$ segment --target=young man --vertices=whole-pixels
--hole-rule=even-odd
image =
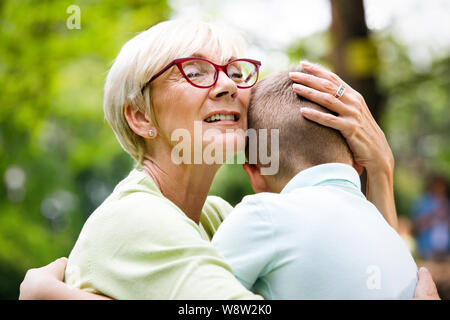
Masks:
[[[243,199],[222,224],[212,242],[230,265],[236,277],[249,289],[269,299],[407,299],[413,297],[417,279],[417,267],[403,240],[389,225],[374,205],[367,200],[361,192],[359,175],[353,167],[353,157],[344,139],[339,132],[312,122],[301,117],[300,108],[306,106],[311,108],[325,110],[319,106],[296,95],[291,88],[293,84],[286,71],[269,75],[254,87],[249,112],[249,129],[279,129],[279,172],[273,176],[261,174],[262,163],[255,165],[245,164],[244,168],[256,193]]]

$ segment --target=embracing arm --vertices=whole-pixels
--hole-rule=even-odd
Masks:
[[[301,111],[303,116],[320,124],[339,130],[346,140],[354,156],[354,166],[361,173],[364,167],[367,173],[367,184],[366,193],[368,200],[372,202],[383,215],[386,220],[393,228],[397,230],[397,215],[394,202],[393,183],[394,157],[384,134],[373,117],[363,97],[336,75],[330,71],[318,65],[302,62],[303,72],[294,72],[290,74],[291,79],[296,82],[293,87],[296,93],[329,109],[337,114],[324,113],[310,108],[302,108]],[[341,84],[345,85],[344,93],[339,99],[334,96]]]
[[[386,220],[393,228],[397,230],[398,226],[398,222],[395,204],[393,186],[393,170],[391,171],[383,171],[371,173],[372,174],[367,173],[367,182],[366,193],[367,199],[373,203],[383,215]]]
[[[67,262],[67,258],[60,258],[46,266],[28,270],[24,279],[20,286],[20,293],[19,300],[113,300],[112,298],[97,294],[87,292],[78,288],[73,288],[63,282],[65,269]],[[188,277],[185,282],[191,288],[198,286],[198,290],[193,289],[193,292],[197,292],[199,296],[192,295],[183,297],[185,299],[243,299],[247,300],[262,299],[261,296],[255,295],[248,291],[233,277],[232,273],[228,271],[211,264],[209,270],[202,269],[198,271],[197,275],[193,275],[190,280]],[[204,296],[201,289],[205,289],[204,283],[209,283],[211,289],[214,294]],[[224,278],[229,279],[224,282]],[[172,297],[171,299],[180,299]],[[160,288],[162,290],[167,288]]]
[[[67,263],[67,258],[61,258],[45,266],[40,268],[28,270],[23,281],[20,286],[20,293],[19,300],[111,300],[108,297],[91,293],[78,289],[69,287],[68,285],[63,282],[65,268]]]
[[[109,300],[110,298],[103,296],[94,294],[75,288],[71,288],[63,282],[64,272],[67,261],[67,258],[61,258],[46,266],[36,269],[30,269],[27,273],[24,280],[20,286],[20,300],[83,300]],[[436,287],[428,270],[422,267],[418,273],[418,281],[415,292],[414,300],[440,300]]]

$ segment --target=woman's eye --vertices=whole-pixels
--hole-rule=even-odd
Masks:
[[[235,65],[230,65],[230,66],[228,69],[228,76],[232,79],[236,81],[240,81],[243,77],[242,69]]]
[[[231,74],[230,77],[230,78],[239,80],[242,79],[243,76],[242,73],[235,72]]]
[[[195,71],[186,73],[186,76],[189,78],[200,77],[201,75],[201,73],[199,72],[193,72]]]

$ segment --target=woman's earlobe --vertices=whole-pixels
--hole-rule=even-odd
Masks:
[[[151,138],[155,138],[157,133],[155,129],[150,129],[148,132],[149,137]]]

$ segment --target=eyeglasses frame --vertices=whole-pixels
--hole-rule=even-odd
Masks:
[[[231,61],[224,65],[218,65],[208,60],[203,58],[193,57],[188,57],[186,58],[179,58],[174,60],[167,65],[163,68],[157,73],[142,87],[141,92],[154,80],[160,76],[169,69],[175,65],[176,65],[183,76],[192,86],[199,88],[208,88],[213,87],[216,83],[218,79],[219,72],[222,71],[228,76],[227,71],[228,66],[233,63],[240,61],[243,61],[251,63],[255,65],[257,74],[255,83],[250,86],[246,86],[244,87],[237,84],[237,88],[246,89],[250,88],[255,85],[258,79],[259,75],[259,69],[261,65],[261,61],[250,59],[236,59]],[[195,84],[186,76],[182,67],[182,63],[194,60],[198,60],[207,62],[213,65],[216,71],[214,81],[211,85],[207,86],[203,86]]]

